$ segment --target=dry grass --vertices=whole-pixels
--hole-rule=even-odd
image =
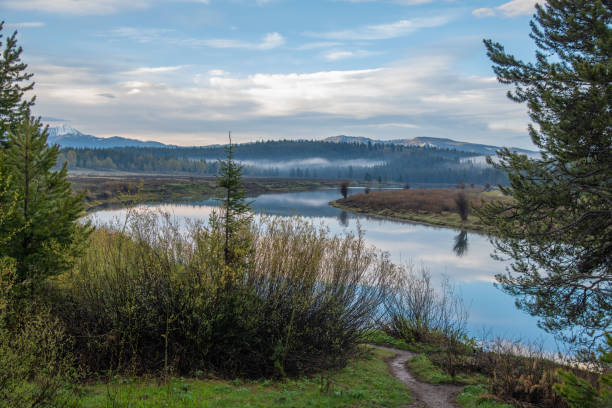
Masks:
[[[490,191],[486,192],[478,188],[461,189],[449,188],[438,188],[436,189],[413,189],[372,191],[368,194],[358,194],[333,202],[335,206],[348,210],[375,215],[389,216],[394,218],[417,221],[436,225],[440,225],[477,230],[484,229],[477,217],[469,216],[467,221],[462,221],[458,211],[456,200],[459,194],[463,192],[471,206],[478,207],[484,202],[506,199],[497,191]]]

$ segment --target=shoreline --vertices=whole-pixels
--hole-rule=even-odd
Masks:
[[[465,223],[458,221],[444,219],[440,215],[433,213],[420,214],[412,212],[404,212],[400,213],[390,210],[374,211],[362,208],[349,206],[339,203],[340,200],[335,200],[328,203],[332,207],[358,215],[363,215],[393,221],[399,221],[415,223],[440,228],[450,228],[459,231],[464,231],[483,234],[487,234],[484,226],[475,224],[469,221]],[[456,215],[452,213],[446,213],[442,215]],[[476,218],[473,215],[469,218]]]

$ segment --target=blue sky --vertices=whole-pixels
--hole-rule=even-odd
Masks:
[[[184,145],[197,145],[223,142],[229,129],[239,141],[286,138],[318,139],[339,134],[357,135],[383,139],[429,136],[500,145],[532,148],[526,129],[528,121],[525,107],[505,99],[506,89],[495,80],[481,40],[492,37],[522,59],[532,59],[533,51],[528,24],[537,0],[128,0],[0,0],[1,18],[6,21],[5,31],[18,30],[24,60],[35,75],[37,100],[36,112],[54,124],[66,123],[86,133],[102,136],[118,135]]]

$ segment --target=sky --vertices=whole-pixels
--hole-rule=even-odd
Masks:
[[[202,145],[226,142],[228,130],[237,142],[276,139],[318,139],[341,134],[381,139],[441,137],[470,142],[529,148],[533,147],[527,133],[528,117],[526,107],[506,99],[507,86],[497,83],[481,40],[489,37],[503,44],[509,52],[524,60],[534,60],[534,46],[529,37],[529,22],[537,0],[0,0],[0,19],[5,20],[4,34],[18,29],[18,40],[24,51],[22,57],[35,77],[36,113],[51,125],[67,124],[87,134],[105,137],[114,135],[181,145]]]

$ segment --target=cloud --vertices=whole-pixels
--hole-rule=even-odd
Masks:
[[[256,43],[239,40],[229,39],[218,39],[196,40],[187,41],[195,45],[199,44],[214,48],[232,48],[241,49],[264,50],[269,50],[281,46],[285,44],[285,40],[283,36],[276,32],[265,34],[260,42]]]
[[[319,42],[314,42],[306,43],[296,48],[298,50],[311,50],[325,48],[335,47],[341,45],[341,43],[339,42],[323,41]]]
[[[494,16],[513,17],[532,14],[534,11],[536,3],[544,3],[546,0],[513,0],[494,8],[479,8],[474,10],[472,14],[477,17],[490,17]]]
[[[214,39],[187,38],[180,35],[174,30],[170,29],[143,28],[133,27],[121,27],[112,30],[107,36],[114,37],[127,38],[139,43],[164,42],[175,45],[194,47],[197,48],[202,47],[219,48],[236,49],[269,50],[286,44],[283,36],[276,32],[268,33],[264,35],[260,42],[250,42],[241,40],[220,38]]]
[[[125,11],[149,8],[157,3],[168,2],[173,0],[0,0],[0,5],[10,8],[22,10],[37,11],[59,14],[88,15],[103,15],[116,13],[121,11]],[[178,1],[197,3],[208,5],[211,0],[180,0]]]
[[[393,123],[376,123],[372,124],[360,125],[357,127],[370,128],[378,128],[382,129],[387,128],[392,128],[413,129],[417,129],[421,127],[421,126],[411,123],[395,123],[391,122]]]
[[[132,70],[125,72],[125,74],[132,75],[155,74],[165,73],[172,72],[179,70],[183,68],[183,66],[164,66],[160,67],[142,67]]]
[[[44,115],[71,119],[74,126],[90,133],[103,136],[117,134],[132,137],[156,138],[167,142],[192,144],[205,142],[197,134],[212,136],[217,131],[221,134],[229,128],[253,139],[277,137],[310,138],[341,133],[346,129],[362,126],[371,130],[373,136],[396,137],[433,136],[486,142],[493,131],[500,136],[527,134],[519,126],[501,125],[496,123],[527,123],[524,107],[506,100],[503,87],[491,77],[464,76],[456,72],[453,60],[446,56],[429,55],[388,66],[370,69],[326,71],[302,73],[236,75],[218,70],[197,72],[197,67],[190,68],[194,81],[185,81],[187,72],[168,70],[162,81],[155,75],[133,80],[125,71],[111,72],[89,68],[52,65],[34,61],[30,65],[37,74],[37,112]]]
[[[324,54],[324,58],[329,61],[335,61],[350,58],[361,58],[379,54],[378,52],[374,52],[363,50],[359,50],[355,51],[330,51]]]
[[[35,28],[44,27],[46,24],[43,22],[20,22],[18,23],[5,23],[4,27],[9,28],[13,28],[17,29],[22,28]]]
[[[446,24],[452,19],[448,16],[435,16],[437,17],[416,18],[397,21],[392,23],[376,25],[371,25],[355,29],[319,33],[307,32],[305,35],[317,38],[321,38],[331,40],[375,40],[390,39],[405,36],[424,28],[438,27]]]
[[[510,131],[518,133],[527,131],[527,123],[524,121],[514,121],[516,122],[508,121],[495,121],[488,124],[488,128],[495,131]]]
[[[112,37],[117,37],[126,38],[139,43],[145,43],[156,42],[168,39],[174,32],[174,30],[170,29],[144,28],[134,27],[119,27],[110,31],[109,36]]]
[[[24,0],[2,0],[0,4],[6,7],[24,10],[39,11],[63,14],[92,15],[109,14],[125,9],[136,9],[148,7],[149,2],[145,0],[131,0],[129,1],[121,0]]]

